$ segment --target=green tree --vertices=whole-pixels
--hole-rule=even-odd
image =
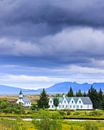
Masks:
[[[98,108],[101,109],[102,109],[103,97],[103,92],[101,88],[100,89],[98,93],[98,98],[99,102],[97,103],[99,103]]]
[[[82,97],[83,95],[80,89],[79,89],[77,93],[76,91],[76,96],[78,97]]]
[[[68,97],[73,97],[74,95],[72,87],[71,86],[67,94]]]
[[[99,107],[99,99],[97,91],[92,85],[88,92],[88,96],[89,96],[93,104],[93,106],[95,109]]]
[[[53,101],[54,106],[57,108],[59,104],[59,98],[57,97],[55,97]]]
[[[83,95],[85,98],[87,96],[86,92],[84,92]]]
[[[102,100],[103,100],[103,92],[101,88],[100,89],[98,93],[99,99]]]
[[[104,96],[103,94],[103,98],[101,102],[101,109],[104,110]]]
[[[46,92],[45,89],[43,89],[40,95],[40,98],[37,102],[38,109],[39,108],[44,108],[42,109],[47,108],[49,107],[49,100]]]

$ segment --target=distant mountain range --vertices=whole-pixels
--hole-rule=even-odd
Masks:
[[[34,94],[35,92],[35,90],[25,89],[23,89],[15,87],[8,86],[4,85],[0,85],[0,95],[18,95],[20,91],[21,90],[22,90],[24,94]]]
[[[102,90],[104,90],[104,83],[96,83],[90,84],[86,83],[80,84],[76,82],[61,82],[63,83],[59,83],[52,86],[46,89],[47,92],[50,93],[67,93],[69,90],[71,86],[74,92],[75,92],[79,90],[80,88],[82,92],[84,92],[88,91],[88,90],[91,86],[92,84],[93,86],[93,87],[97,89],[98,91],[101,87]]]
[[[80,84],[76,82],[61,82],[63,83],[59,83],[52,86],[48,88],[46,88],[47,93],[51,94],[58,93],[67,93],[69,91],[70,87],[72,87],[74,92],[78,91],[80,88],[82,92],[86,91],[84,92],[88,91],[88,90],[91,86],[91,85],[98,90],[101,88],[104,92],[104,83],[96,83],[90,84],[86,83]],[[12,87],[3,85],[0,85],[0,95],[17,95],[21,89],[21,88]],[[35,90],[27,89],[22,89],[23,93],[26,94],[41,94],[39,93],[43,90],[41,89]]]

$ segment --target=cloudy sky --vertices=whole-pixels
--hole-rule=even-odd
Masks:
[[[82,83],[86,82],[90,83],[95,82],[104,82],[104,0],[0,0],[0,84],[12,86],[14,87],[29,88],[35,89],[39,88],[48,87],[56,83],[60,82],[69,81]]]

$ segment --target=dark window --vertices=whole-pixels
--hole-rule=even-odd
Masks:
[[[49,102],[52,103],[52,101]]]
[[[77,105],[77,109],[79,109],[79,105]]]

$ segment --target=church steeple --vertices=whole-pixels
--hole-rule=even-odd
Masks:
[[[23,99],[23,95],[22,90],[20,90],[19,97],[19,99]]]

